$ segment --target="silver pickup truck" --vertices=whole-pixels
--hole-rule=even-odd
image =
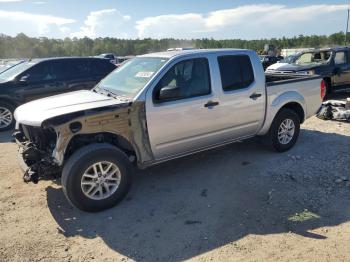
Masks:
[[[282,152],[290,149],[297,141],[301,123],[316,112],[320,106],[325,92],[325,83],[317,76],[283,75],[265,75],[258,56],[254,51],[229,49],[203,50],[171,51],[139,56],[129,61],[106,77],[92,91],[77,91],[33,101],[18,107],[15,113],[16,124],[15,139],[20,146],[19,153],[21,165],[25,171],[24,180],[38,182],[41,177],[54,174],[60,176],[64,193],[73,205],[85,211],[100,211],[111,207],[124,198],[130,187],[134,166],[144,168],[158,163],[255,136],[261,136],[277,151]]]

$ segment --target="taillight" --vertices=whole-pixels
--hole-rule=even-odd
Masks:
[[[326,94],[326,84],[324,80],[322,80],[320,86],[321,91],[320,89],[321,92],[321,99],[323,100]]]

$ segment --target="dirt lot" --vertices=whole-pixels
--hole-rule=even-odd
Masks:
[[[255,140],[240,143],[166,163],[137,173],[132,190],[125,201],[113,209],[97,214],[82,213],[68,205],[57,181],[42,181],[37,185],[23,183],[16,159],[16,145],[10,142],[9,133],[0,135],[0,261],[125,261],[129,260],[144,261],[176,261],[188,259],[195,261],[230,261],[234,260],[255,261],[287,261],[291,260],[314,261],[350,261],[350,124],[311,118],[303,125],[299,141],[290,152],[279,154],[269,151]]]

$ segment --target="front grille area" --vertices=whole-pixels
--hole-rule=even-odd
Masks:
[[[55,145],[56,139],[55,131],[46,129],[45,130],[40,127],[35,127],[21,124],[20,127],[20,131],[22,131],[27,141],[28,141],[37,145],[37,147],[45,151],[51,148]]]

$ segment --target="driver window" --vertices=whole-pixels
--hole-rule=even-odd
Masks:
[[[173,66],[162,78],[157,85],[155,89],[155,101],[160,102],[170,101],[193,97],[206,95],[210,94],[210,79],[208,59],[204,58],[198,58],[182,61]]]
[[[56,79],[56,75],[52,72],[50,64],[46,62],[41,62],[31,68],[27,70],[23,76],[27,76],[28,81],[33,82],[45,81],[54,80]]]

